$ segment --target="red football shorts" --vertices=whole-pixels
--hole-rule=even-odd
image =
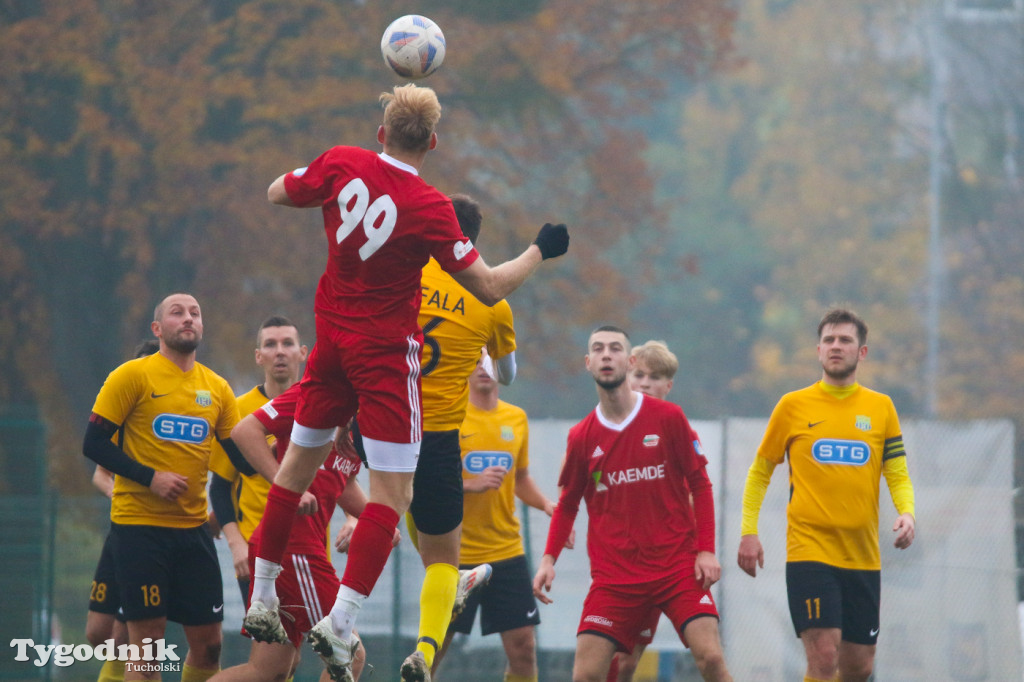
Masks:
[[[719,616],[711,593],[698,584],[694,576],[679,576],[674,580],[663,580],[627,585],[606,585],[592,583],[584,602],[578,634],[585,632],[599,634],[617,642],[621,651],[631,652],[638,640],[638,633],[647,626],[651,616],[652,607],[657,607],[668,616],[683,643],[682,628],[697,616]]]
[[[420,362],[423,337],[421,332],[400,338],[376,338],[344,331],[318,319],[316,324],[317,341],[308,358],[305,373],[301,381],[295,421],[306,428],[323,429],[346,425],[358,409],[360,431],[365,437],[391,443],[418,443],[422,438],[422,421],[420,395]]]
[[[340,583],[334,567],[325,555],[285,553],[282,562],[282,571],[277,578],[275,584],[282,614],[281,621],[290,640],[298,649],[301,645],[305,634],[329,613],[335,602]],[[255,574],[256,547],[250,543],[249,548],[250,576]],[[250,580],[249,603],[251,599],[254,580]]]

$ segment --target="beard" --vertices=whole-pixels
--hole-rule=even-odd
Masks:
[[[829,378],[838,381],[843,381],[849,378],[857,369],[858,362],[856,360],[845,364],[841,367],[835,369],[831,369],[826,365],[823,366],[824,372]]]
[[[176,336],[169,338],[164,338],[164,343],[172,350],[179,353],[186,354],[190,353],[196,350],[199,344],[200,339],[198,334],[194,334],[192,338],[186,339],[180,336]]]
[[[600,388],[607,390],[615,390],[625,382],[627,377],[624,373],[622,376],[617,376],[606,379],[595,377],[595,381]]]

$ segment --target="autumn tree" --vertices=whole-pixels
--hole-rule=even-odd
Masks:
[[[0,3],[0,50],[3,56],[0,144],[3,153],[0,246],[4,295],[0,301],[0,348],[8,370],[0,381],[0,402],[38,402],[50,428],[52,476],[64,490],[85,484],[78,448],[85,417],[102,379],[147,332],[153,304],[171,290],[189,290],[202,301],[207,330],[200,358],[240,387],[255,379],[251,357],[255,327],[268,313],[287,313],[311,336],[313,291],[325,258],[318,213],[277,210],[265,201],[266,186],[278,174],[303,165],[333,143],[375,147],[378,93],[399,82],[381,63],[378,36],[396,15],[416,10],[411,3],[318,0],[137,3],[124,0],[41,1]],[[543,221],[563,221],[572,225],[572,255],[531,282],[513,297],[524,360],[521,391],[557,393],[578,370],[577,332],[636,301],[636,286],[614,248],[625,235],[655,236],[664,226],[652,204],[653,181],[644,157],[646,140],[632,121],[651,112],[669,77],[697,80],[728,63],[733,15],[729,3],[717,0],[627,2],[556,0],[502,5],[474,0],[450,0],[431,10],[449,40],[447,64],[428,81],[445,104],[440,148],[424,169],[425,178],[446,192],[465,191],[482,200],[487,216],[480,248],[492,263],[522,250]],[[540,397],[533,406],[559,407]]]

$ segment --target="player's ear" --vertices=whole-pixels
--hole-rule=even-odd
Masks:
[[[864,360],[868,353],[868,346],[864,345],[858,349],[858,356],[859,360]]]
[[[438,139],[435,131],[431,136],[428,149],[433,150],[436,148]]]
[[[383,146],[386,142],[386,132],[384,126],[380,125],[377,132],[377,141]]]

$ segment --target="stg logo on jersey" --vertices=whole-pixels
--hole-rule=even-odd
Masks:
[[[464,457],[463,462],[465,470],[474,474],[479,474],[489,467],[494,466],[501,466],[507,471],[512,469],[513,463],[513,459],[510,453],[502,451],[472,451]]]
[[[209,424],[203,419],[189,416],[170,414],[157,415],[152,424],[154,435],[163,440],[193,444],[200,444],[205,441],[209,432]]]
[[[812,447],[812,455],[817,462],[825,464],[840,464],[858,466],[863,465],[869,461],[871,452],[869,444],[859,441],[832,439],[823,439],[815,442]]]

